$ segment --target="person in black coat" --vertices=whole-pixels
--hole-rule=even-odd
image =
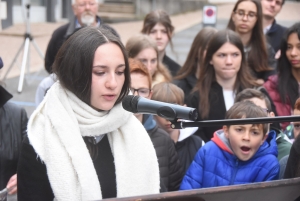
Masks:
[[[261,0],[262,9],[263,15],[263,25],[264,33],[269,43],[272,47],[274,50],[276,54],[280,48],[280,45],[282,41],[282,38],[287,28],[278,24],[277,23],[275,19],[275,18],[281,10],[285,2],[285,0],[268,0],[270,1],[265,0]]]
[[[80,0],[73,0],[72,5],[73,11],[75,16],[70,21],[70,22],[57,28],[53,33],[47,47],[45,57],[45,68],[48,73],[52,73],[52,66],[54,62],[57,53],[59,49],[66,40],[68,38],[75,32],[82,27],[89,26],[97,26],[97,27],[101,26],[107,29],[117,36],[119,36],[115,30],[102,22],[101,18],[98,15],[97,17],[99,5],[98,0],[88,3],[90,5],[86,7],[86,4]]]
[[[9,194],[13,194],[17,192],[17,168],[21,146],[22,141],[26,135],[28,118],[27,117],[26,111],[22,108],[8,101],[12,98],[12,95],[9,93],[0,85],[0,191],[7,187]]]
[[[244,54],[242,42],[238,34],[230,30],[223,30],[216,33],[209,42],[205,59],[201,69],[198,81],[195,87],[196,91],[189,96],[187,106],[198,109],[199,115],[197,121],[208,120],[217,120],[224,119],[227,110],[233,105],[236,94],[246,88],[250,88],[257,85],[254,79],[251,75],[246,64],[246,59]],[[205,142],[209,141],[212,137],[215,131],[222,128],[221,126],[212,126],[208,127],[200,127],[196,133]]]
[[[174,143],[169,136],[163,129],[159,128],[157,124],[152,115],[144,114],[135,114],[136,118],[141,122],[148,133],[156,151],[157,158],[159,163],[161,184],[161,192],[166,191],[174,191],[178,190],[182,179],[184,174],[182,167],[175,149]],[[131,76],[131,91],[134,95],[138,95],[145,98],[150,98],[152,93],[151,90],[151,77],[149,71],[139,60],[129,59],[130,70]]]
[[[157,10],[149,13],[148,13],[144,19],[142,31],[141,32],[148,35],[154,39],[156,41],[157,47],[159,51],[159,58],[162,63],[168,68],[172,75],[173,76],[175,76],[179,70],[180,70],[181,66],[169,57],[166,54],[166,48],[169,43],[173,49],[172,38],[172,36],[174,32],[174,26],[172,25],[170,17],[165,11],[161,10]]]
[[[180,129],[173,129],[170,127],[171,123],[170,121],[162,117],[155,115],[155,119],[159,126],[165,131],[166,131],[173,141],[174,141],[176,150],[178,154],[181,165],[183,168],[185,173],[189,167],[198,151],[202,146],[202,139],[194,134],[198,128],[196,127]],[[153,87],[153,93],[151,99],[157,101],[180,105],[184,106],[184,91],[172,83],[168,83],[159,83]]]
[[[201,68],[200,64],[205,56],[207,45],[209,41],[213,35],[217,30],[215,28],[211,27],[205,27],[200,31],[199,31],[194,40],[192,44],[186,60],[182,68],[178,71],[177,75],[173,79],[173,83],[183,90],[184,92],[184,99],[185,97],[184,103],[186,104],[187,103],[187,99],[195,85],[197,81],[200,68]]]

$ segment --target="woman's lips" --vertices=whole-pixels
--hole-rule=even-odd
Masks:
[[[104,99],[108,101],[111,101],[115,99],[116,95],[103,95]]]
[[[290,60],[291,64],[299,64],[300,62],[300,60],[291,60],[291,62]]]

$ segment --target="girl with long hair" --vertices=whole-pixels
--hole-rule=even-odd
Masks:
[[[253,75],[257,80],[257,82],[261,85],[267,80],[269,76],[276,73],[276,64],[275,53],[273,49],[266,41],[265,37],[263,33],[262,20],[262,9],[261,5],[260,0],[238,0],[235,5],[232,12],[231,17],[228,24],[228,28],[236,32],[241,38],[243,44],[247,62],[250,68]]]
[[[152,80],[152,86],[153,86],[158,83],[163,82],[169,82],[172,80],[172,76],[171,76],[169,71],[159,60],[159,52],[155,41],[149,36],[141,34],[129,38],[129,39],[126,44],[126,49],[128,53],[128,57],[131,58],[136,59],[140,61],[147,67],[151,74]]]
[[[148,13],[144,19],[143,27],[141,31],[141,33],[149,35],[149,36],[155,40],[159,51],[159,60],[168,68],[172,75],[173,76],[175,76],[180,69],[180,65],[166,55],[166,48],[168,44],[170,44],[172,49],[173,49],[172,38],[172,36],[174,32],[174,27],[171,22],[171,20],[167,12],[166,12],[162,10],[158,10]]]
[[[183,102],[187,103],[188,96],[189,96],[196,83],[199,76],[199,71],[201,67],[201,64],[205,55],[207,47],[208,42],[217,31],[215,28],[211,27],[206,27],[199,31],[198,33],[194,39],[189,52],[186,60],[183,66],[178,72],[176,77],[174,77],[173,83],[175,84],[184,91],[185,97],[185,101]]]
[[[278,61],[278,74],[273,76],[269,77],[268,81],[264,84],[264,88],[265,87],[269,93],[276,107],[277,114],[280,116],[287,116],[291,115],[293,108],[297,99],[300,95],[299,89],[300,77],[300,21],[291,27],[287,29],[286,33],[283,39],[280,50],[281,52],[281,56]],[[282,129],[285,129],[289,122],[281,123]]]
[[[226,111],[233,105],[235,96],[239,92],[244,89],[256,86],[256,82],[249,72],[248,68],[246,64],[246,59],[243,50],[243,45],[238,34],[230,30],[223,30],[216,33],[209,42],[205,58],[199,74],[199,78],[195,86],[195,91],[188,99],[188,106],[198,109],[199,113],[198,120],[213,120],[224,119]],[[221,129],[221,126],[214,126],[210,127],[200,127],[196,133],[198,135],[206,142],[210,140],[216,130]]]
[[[133,114],[124,110],[121,103],[124,97],[129,93],[130,83],[130,77],[129,66],[126,51],[120,40],[109,31],[103,28],[87,27],[81,29],[72,35],[63,45],[58,52],[53,67],[53,71],[56,75],[58,80],[48,91],[44,99],[30,117],[27,130],[28,136],[24,139],[18,166],[18,200],[99,200],[107,198],[135,196],[146,194],[159,193],[160,183],[158,163],[155,151],[146,131]]]

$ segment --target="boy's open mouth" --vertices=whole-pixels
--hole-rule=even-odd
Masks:
[[[250,148],[245,146],[242,146],[241,149],[242,151],[246,152],[250,151]]]

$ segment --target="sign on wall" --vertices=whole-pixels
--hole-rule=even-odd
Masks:
[[[217,21],[217,7],[213,5],[206,5],[204,6],[203,7],[203,25],[215,25]]]

